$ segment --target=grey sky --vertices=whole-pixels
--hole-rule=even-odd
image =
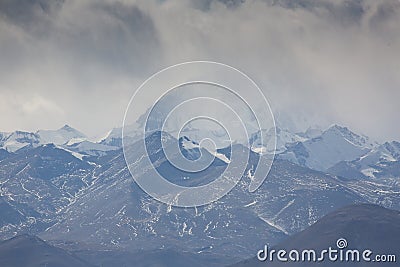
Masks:
[[[278,118],[285,126],[300,129],[315,124],[326,126],[332,123],[342,124],[379,140],[400,139],[399,106],[400,89],[400,2],[396,0],[378,1],[313,1],[309,0],[291,1],[269,1],[265,0],[231,1],[195,0],[91,1],[1,0],[0,6],[0,131],[48,129],[58,128],[67,123],[90,135],[100,134],[113,127],[121,125],[126,106],[135,89],[150,75],[169,65],[192,60],[212,60],[232,65],[246,72],[261,86]]]

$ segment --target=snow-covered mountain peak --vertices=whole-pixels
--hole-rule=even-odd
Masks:
[[[358,146],[364,148],[370,148],[374,147],[375,144],[372,142],[370,140],[367,136],[357,134],[353,132],[346,127],[340,126],[335,124],[322,133],[321,136],[323,138],[342,138],[356,146]]]
[[[45,144],[52,143],[58,145],[66,144],[68,142],[73,139],[87,139],[86,135],[68,125],[64,125],[63,127],[57,130],[40,130],[35,133],[40,137],[40,142],[41,144]]]
[[[29,145],[33,146],[38,144],[39,142],[39,136],[36,134],[28,132],[20,131],[15,131],[3,137],[2,146],[4,149],[10,152],[14,152],[20,149]]]
[[[59,130],[71,131],[72,132],[76,131],[76,130],[67,124],[66,124],[61,128]]]
[[[326,130],[321,133],[321,135],[332,134],[334,134],[342,136],[352,137],[356,137],[357,135],[355,134],[350,130],[346,127],[337,125],[338,124],[335,124],[331,126]]]
[[[251,147],[252,151],[258,153],[272,153],[274,148],[272,144],[275,133],[276,135],[276,146],[275,153],[279,154],[287,150],[288,146],[297,142],[302,142],[307,139],[295,133],[290,132],[289,130],[278,127],[273,127],[266,130],[262,130],[257,132],[252,135],[249,142]],[[263,138],[263,142],[261,142],[261,135]]]
[[[280,157],[310,168],[313,169],[322,171],[330,168],[342,161],[349,161],[360,157],[366,154],[375,146],[366,136],[355,134],[346,127],[344,127],[337,125],[333,125],[326,130],[320,135],[302,142],[297,143],[288,148]]]

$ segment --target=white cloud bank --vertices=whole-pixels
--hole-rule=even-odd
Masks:
[[[325,126],[332,123],[343,124],[380,140],[393,139],[400,140],[399,106],[400,92],[400,1],[313,1],[309,0],[291,1],[271,1],[255,0],[241,1],[183,0],[149,1],[44,1],[9,0],[0,2],[0,129],[6,131],[18,129],[33,130],[40,128],[57,128],[67,123],[91,135],[100,133],[121,124],[125,108],[136,87],[150,75],[164,67],[188,60],[210,60],[224,62],[245,71],[262,87],[278,119],[288,126],[300,129],[315,124]]]

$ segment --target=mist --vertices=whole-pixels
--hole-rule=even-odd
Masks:
[[[279,125],[297,132],[316,125],[327,127],[335,122],[380,141],[396,139],[400,140],[399,107],[400,91],[400,1],[313,1],[309,0],[293,1],[212,1],[151,0],[147,1],[34,1],[0,1],[0,93],[1,131],[49,129],[59,128],[66,123],[90,135],[100,135],[113,127],[121,126],[126,107],[136,88],[152,74],[170,65],[193,60],[210,60],[232,65],[249,75],[261,88],[268,99]]]

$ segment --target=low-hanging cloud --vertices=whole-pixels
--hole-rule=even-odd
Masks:
[[[40,128],[56,128],[68,123],[93,136],[120,124],[128,101],[137,86],[149,76],[164,67],[184,61],[197,60],[208,60],[224,62],[245,71],[261,86],[281,124],[286,127],[301,130],[310,125],[326,126],[332,123],[342,124],[380,140],[400,139],[400,126],[398,122],[400,91],[400,63],[398,59],[400,48],[400,1],[324,1],[276,1],[251,0],[245,1],[182,0],[148,1],[79,1],[75,0],[55,1],[9,1],[0,2],[0,95],[1,129],[7,131],[18,129],[33,130]]]

